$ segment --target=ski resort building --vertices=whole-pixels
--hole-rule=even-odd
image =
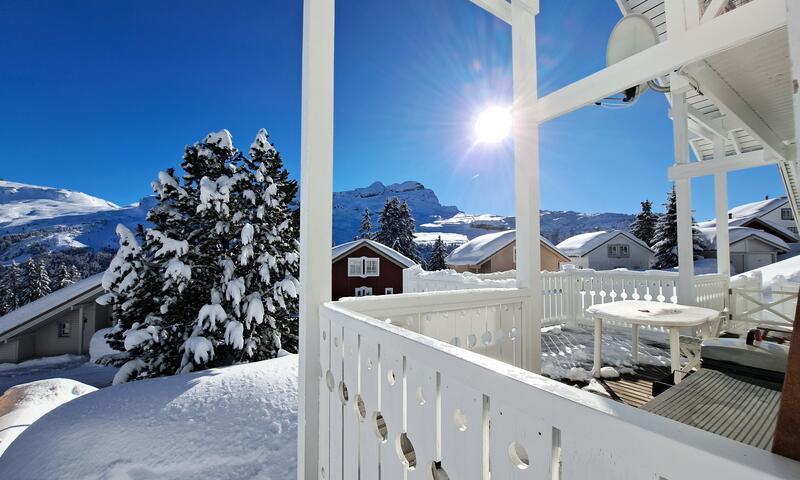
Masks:
[[[300,373],[298,479],[410,478],[499,479],[800,479],[800,356],[798,331],[788,343],[746,344],[745,337],[719,338],[721,330],[735,332],[731,325],[760,326],[767,311],[791,331],[793,317],[776,307],[796,302],[798,284],[781,293],[758,282],[732,283],[727,180],[730,171],[772,165],[781,173],[793,219],[800,213],[798,137],[800,126],[800,1],[784,0],[615,0],[622,17],[610,35],[605,68],[543,96],[538,91],[536,24],[541,2],[534,0],[471,0],[474,5],[509,25],[513,77],[512,123],[517,256],[515,288],[480,288],[332,300],[331,250],[334,125],[334,69],[350,68],[334,57],[336,0],[307,0],[304,5],[301,171]],[[673,126],[674,165],[665,171],[651,166],[651,174],[675,182],[679,272],[589,271],[541,272],[539,126],[584,107],[635,108],[640,95],[660,95]],[[605,343],[637,361],[640,323],[647,316],[673,316],[683,323],[651,326],[650,334],[664,334],[671,360],[655,368],[663,381],[646,376],[648,369],[636,364],[625,395],[608,398],[542,376],[544,344],[548,359],[561,356],[584,362],[589,352],[545,343],[558,330],[588,321],[594,330],[594,391],[604,390],[606,366],[599,347]],[[717,275],[694,275],[692,178],[713,176]],[[605,326],[601,310],[618,312],[625,335]],[[610,174],[603,188],[625,188]],[[756,368],[752,350],[767,351]],[[698,328],[678,328],[692,320]],[[648,302],[640,310],[632,301]],[[702,312],[692,318],[680,312]]]
[[[503,272],[516,269],[517,251],[515,230],[502,231],[476,237],[452,251],[446,258],[447,267],[458,272],[487,273]],[[568,263],[570,259],[545,238],[541,236],[540,260],[542,270],[558,271],[561,265]]]
[[[377,295],[398,294],[403,292],[403,269],[416,265],[414,261],[394,250],[376,241],[365,239],[361,239],[339,245],[332,249],[332,288],[331,295],[334,300],[344,297],[359,297]]]
[[[77,282],[27,304],[0,317],[0,363],[10,362],[15,363],[33,358],[67,354],[88,354],[90,339],[97,330],[111,326],[112,322],[110,307],[98,305],[95,300],[104,293],[101,283],[103,274],[100,273]]]
[[[650,267],[654,258],[653,252],[646,243],[628,232],[618,230],[584,233],[571,237],[558,244],[557,248],[569,257],[569,262],[580,268],[589,268],[597,270],[608,270],[620,268],[625,268],[635,270],[644,270]]]

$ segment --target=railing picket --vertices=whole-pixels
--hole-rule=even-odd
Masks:
[[[379,447],[381,440],[377,424],[377,416],[381,409],[379,398],[379,389],[380,379],[378,346],[374,339],[362,333],[360,337],[360,381],[359,394],[364,407],[364,416],[359,423],[360,440],[359,457],[361,478],[365,480],[379,478]]]
[[[481,393],[458,381],[446,375],[441,376],[441,405],[442,465],[451,479],[476,480],[483,480],[483,451],[484,439],[482,426],[483,420],[483,397]]]

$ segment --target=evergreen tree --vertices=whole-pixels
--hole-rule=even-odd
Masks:
[[[2,285],[0,288],[0,312],[4,314],[16,309],[22,305],[20,296],[21,292],[22,274],[21,270],[16,262],[12,262],[5,270],[2,280]]]
[[[630,232],[636,237],[648,244],[651,247],[654,243],[655,231],[659,216],[652,211],[652,202],[646,200],[641,203],[641,210],[636,216],[634,220],[629,227]]]
[[[428,267],[431,271],[442,270],[447,268],[445,260],[447,254],[445,246],[440,235],[434,243],[433,249]]]
[[[73,265],[70,266],[69,273],[70,278],[73,283],[78,281],[82,279],[82,275],[77,266],[73,264]]]
[[[369,208],[365,208],[361,221],[359,231],[358,239],[370,239],[372,236],[371,230],[372,232],[371,213]]]
[[[394,197],[386,200],[382,211],[379,216],[379,221],[380,229],[375,236],[375,240],[397,251],[418,263],[424,264],[414,240],[415,223],[410,209],[406,201],[401,203],[398,198]]]
[[[678,256],[677,205],[675,187],[668,193],[667,200],[664,205],[666,209],[665,214],[659,217],[656,223],[652,249],[654,250],[656,261],[654,267],[658,269],[666,269],[678,266]],[[705,242],[702,234],[698,228],[694,225],[694,220],[692,220],[693,225],[692,229],[694,257],[697,257],[700,252],[705,249]]]
[[[75,281],[68,267],[63,262],[58,264],[56,275],[54,283],[57,289],[63,288],[74,283]]]
[[[299,260],[293,211],[289,207],[297,192],[297,183],[289,179],[279,154],[270,143],[266,131],[259,131],[246,156],[235,148],[229,133],[225,130],[208,135],[204,141],[186,148],[182,165],[185,174],[180,182],[172,170],[161,172],[153,187],[159,202],[147,215],[154,227],[141,232],[142,243],[139,249],[129,240],[120,239],[119,261],[111,262],[117,273],[109,279],[126,278],[133,272],[138,279],[131,290],[119,289],[126,282],[109,283],[110,303],[119,309],[129,302],[152,298],[153,304],[138,306],[119,327],[124,345],[131,359],[120,370],[116,382],[273,358],[283,346],[281,334],[296,339],[296,322]]]
[[[50,279],[42,257],[35,260],[32,256],[26,262],[24,266],[24,282],[22,290],[22,297],[24,305],[51,293]]]

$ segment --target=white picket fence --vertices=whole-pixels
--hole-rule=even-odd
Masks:
[[[435,340],[424,333],[426,316],[462,310],[477,311],[498,307],[504,312],[523,306],[527,293],[515,289],[478,292],[465,291],[350,299],[324,304],[320,310],[320,362],[323,375],[320,381],[319,479],[344,479],[421,480],[449,478],[462,480],[515,479],[662,479],[800,478],[800,463],[567,386],[469,350]],[[504,330],[517,323],[501,317],[494,318]],[[664,296],[663,285],[659,283],[659,294]]]
[[[620,270],[598,271],[590,269],[568,269],[557,272],[542,271],[542,286],[543,306],[542,325],[546,326],[569,322],[589,322],[584,312],[592,305],[630,299],[638,299],[672,303],[679,303],[677,292],[678,273],[659,271],[636,271]],[[448,291],[497,287],[514,288],[514,271],[491,274],[458,274],[454,272],[424,272],[417,266],[404,271],[403,292],[425,292]],[[726,308],[728,291],[727,281],[721,274],[697,275],[694,280],[695,298],[689,303],[722,311]]]

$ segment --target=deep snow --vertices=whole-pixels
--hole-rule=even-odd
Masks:
[[[66,354],[57,356],[35,359],[16,364],[6,363],[0,365],[0,394],[10,387],[39,380],[57,378],[70,379],[99,388],[111,385],[114,376],[118,369],[117,368],[101,366],[88,362],[88,356]]]
[[[291,479],[296,477],[297,394],[298,380],[297,355],[288,355],[278,359],[124,384],[100,390],[76,399],[47,414],[25,431],[0,458],[0,478],[27,480],[48,478],[59,479],[227,479]]]

